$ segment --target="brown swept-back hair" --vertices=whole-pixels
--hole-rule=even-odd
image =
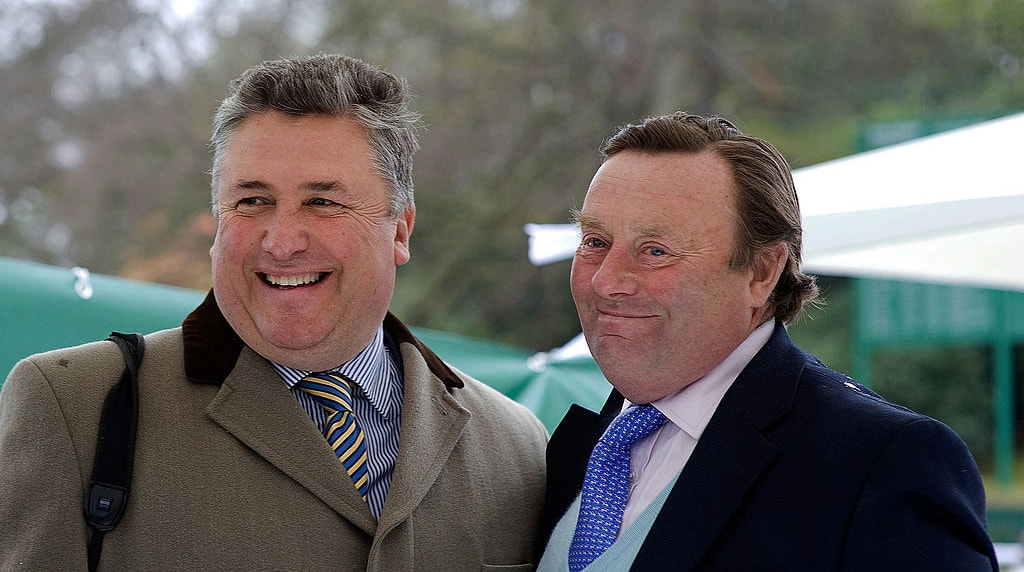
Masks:
[[[819,292],[814,277],[801,272],[802,232],[799,205],[789,165],[776,148],[766,141],[743,133],[729,121],[715,115],[696,115],[682,112],[647,118],[641,122],[624,126],[604,143],[600,151],[604,160],[624,150],[645,153],[681,152],[686,153],[712,152],[726,160],[731,167],[736,189],[737,238],[730,264],[733,268],[740,269],[759,263],[759,255],[763,250],[780,242],[787,246],[788,257],[781,275],[773,290],[766,315],[788,323],[798,316],[805,303],[819,303]]]

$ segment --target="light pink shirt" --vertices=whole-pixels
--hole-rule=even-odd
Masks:
[[[686,387],[653,403],[670,421],[634,445],[631,452],[631,483],[620,531],[626,530],[649,504],[680,472],[688,460],[708,423],[723,397],[738,375],[768,340],[773,331],[776,320],[772,319],[756,328],[726,359],[704,376]],[[623,410],[631,404],[626,400]]]

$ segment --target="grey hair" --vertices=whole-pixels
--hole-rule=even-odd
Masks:
[[[214,153],[211,174],[211,201],[217,218],[217,184],[227,149],[234,134],[245,120],[257,114],[274,111],[294,116],[321,115],[352,118],[365,128],[374,166],[391,189],[391,215],[395,216],[414,204],[413,157],[419,148],[416,133],[419,123],[419,115],[409,110],[408,105],[412,96],[405,81],[377,67],[347,56],[332,54],[319,54],[314,56],[266,61],[249,69],[229,84],[228,95],[221,103],[214,118],[210,142]]]

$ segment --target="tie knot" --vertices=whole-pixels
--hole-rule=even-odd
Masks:
[[[296,383],[296,387],[312,396],[329,414],[322,429],[328,443],[352,479],[357,490],[366,502],[369,488],[368,455],[364,434],[353,411],[352,381],[339,373],[331,372],[310,374]]]
[[[632,405],[614,419],[609,429],[601,439],[607,447],[617,450],[628,450],[638,441],[658,428],[666,421],[666,417],[653,405],[647,404],[645,405]]]
[[[323,407],[331,411],[353,411],[352,384],[353,382],[339,373],[331,372],[321,372],[319,373],[312,373],[296,383],[296,387],[310,395]]]

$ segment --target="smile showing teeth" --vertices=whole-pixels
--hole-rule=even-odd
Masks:
[[[325,275],[325,273],[309,273],[307,274],[292,276],[274,276],[267,274],[263,274],[264,281],[273,286],[281,288],[288,288],[313,284],[319,282]]]

